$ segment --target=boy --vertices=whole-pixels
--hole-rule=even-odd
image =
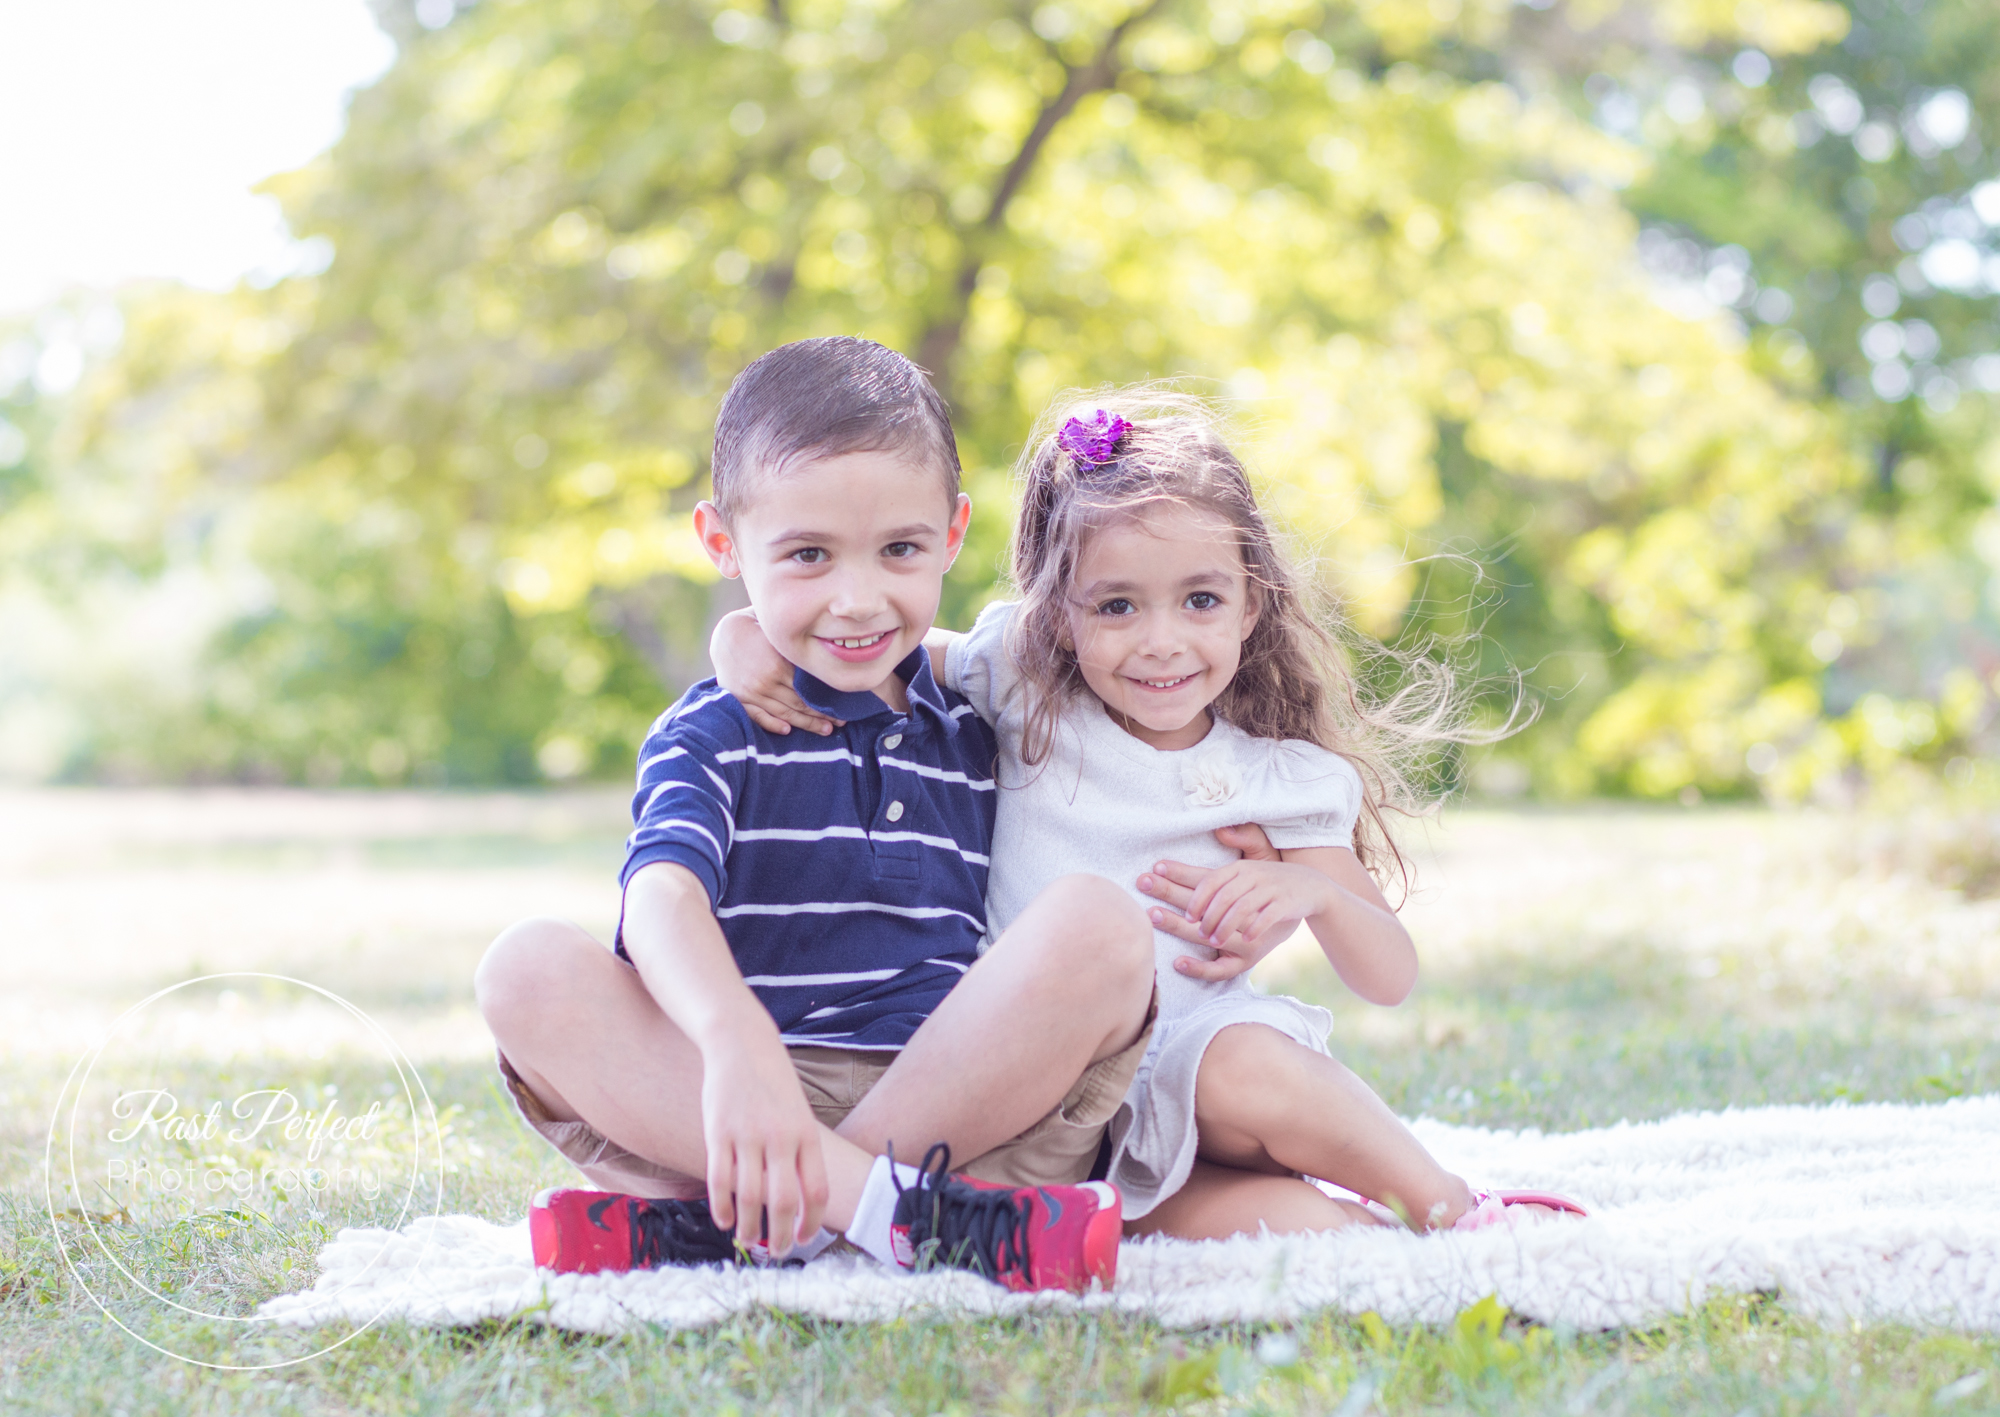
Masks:
[[[722,575],[744,579],[753,610],[810,704],[844,724],[807,750],[758,728],[712,680],[694,687],[656,723],[642,752],[615,955],[568,922],[528,921],[504,932],[481,963],[474,986],[521,1114],[605,1192],[548,1192],[530,1212],[538,1260],[561,1270],[728,1259],[735,1244],[809,1256],[833,1241],[822,1220],[882,1261],[912,1265],[924,1250],[1020,1290],[1112,1282],[1120,1222],[1116,1189],[1087,1179],[1105,1129],[1143,1055],[1153,1016],[1151,926],[1121,888],[1089,875],[1060,880],[982,955],[986,866],[993,825],[993,739],[968,706],[936,685],[921,645],[970,518],[947,412],[920,369],[874,342],[838,337],[789,344],[754,361],[733,384],[718,416],[710,501],[695,510],[696,532]],[[946,1175],[951,1155],[966,1158],[965,1179]],[[891,1166],[891,1150],[925,1167]]]

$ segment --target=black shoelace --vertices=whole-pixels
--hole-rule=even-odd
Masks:
[[[635,1268],[734,1262],[738,1255],[733,1236],[717,1227],[706,1201],[654,1200],[628,1198],[633,1249],[632,1262]]]
[[[920,1268],[933,1264],[970,1269],[992,1280],[1010,1271],[1028,1270],[1028,1240],[1032,1215],[1030,1202],[1011,1191],[981,1189],[953,1181],[949,1174],[950,1147],[941,1141],[927,1150],[916,1182],[906,1189],[895,1176],[891,1150],[892,1179],[898,1192],[897,1219],[905,1222]]]

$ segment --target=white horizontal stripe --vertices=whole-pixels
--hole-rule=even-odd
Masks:
[[[744,830],[738,833],[737,839],[744,842],[768,840],[806,842],[838,838],[865,839],[867,835],[861,828],[849,826],[831,826],[821,829],[786,829],[776,828]]]
[[[909,831],[897,832],[865,832],[857,827],[831,826],[821,829],[751,829],[737,832],[734,839],[740,842],[763,841],[783,841],[806,842],[834,839],[870,840],[876,842],[914,841],[940,849],[954,852],[971,864],[990,865],[988,855],[965,849],[949,838]]]
[[[963,773],[911,762],[885,755],[879,759],[883,767],[895,767],[925,777],[947,782],[964,784],[974,790],[983,791],[994,790],[995,784],[991,779],[973,779]]]
[[[968,704],[964,704],[948,710],[948,717],[957,718],[976,713],[972,705]]]
[[[864,1051],[890,1053],[900,1052],[904,1044],[866,1044],[851,1041],[851,1034],[836,1032],[827,1034],[801,1034],[791,1033],[781,1034],[781,1042],[788,1046],[838,1047],[844,1051]]]
[[[655,787],[648,797],[639,814],[642,818],[652,807],[659,797],[671,790],[679,789],[703,792],[696,784],[677,780],[670,780]]]
[[[637,780],[642,786],[648,769],[657,764],[677,757],[688,756],[684,747],[675,746],[640,762],[637,771]]]
[[[951,839],[917,832],[906,831],[902,832],[872,832],[868,835],[875,842],[914,841],[933,847],[954,852],[971,864],[990,865],[988,855],[964,849]]]
[[[898,968],[862,972],[791,975],[766,975],[746,976],[744,982],[753,987],[803,987],[845,983],[878,982],[893,978],[904,971]]]
[[[746,747],[716,754],[717,763],[749,760],[765,765],[775,766],[796,763],[829,762],[845,762],[857,767],[862,765],[862,759],[845,749],[836,749],[772,754],[759,752],[753,748]]]
[[[802,987],[851,982],[881,982],[907,972],[907,970],[884,970],[860,973],[789,976],[748,976],[744,982],[754,987]],[[867,1001],[859,1004],[843,1006],[829,1006],[805,1015],[805,1022],[856,1009],[875,1007],[880,1001]],[[934,958],[909,967],[940,966],[965,974],[970,966],[946,959]]]
[[[791,904],[747,904],[721,908],[716,911],[717,918],[732,918],[748,915],[834,914],[864,912],[881,913],[908,919],[935,919],[950,917],[960,918],[984,932],[984,923],[963,912],[944,907],[901,907],[873,902],[803,902]]]
[[[730,697],[726,690],[719,690],[699,700],[684,704],[668,711],[667,720],[683,717],[709,705]]]
[[[670,828],[685,828],[698,833],[709,842],[714,849],[718,860],[726,856],[726,851],[707,829],[698,823],[682,819],[667,819],[657,822],[647,823],[634,833],[630,840],[634,844],[640,844],[642,839],[654,836],[671,837]]]

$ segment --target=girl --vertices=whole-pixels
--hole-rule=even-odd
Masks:
[[[1020,600],[989,606],[966,636],[934,631],[926,641],[943,679],[995,727],[1002,760],[987,910],[996,934],[1054,877],[1083,869],[1122,882],[1148,898],[1158,954],[1159,1012],[1151,1047],[1109,1135],[1108,1178],[1121,1189],[1129,1232],[1202,1238],[1255,1230],[1320,1230],[1392,1213],[1418,1229],[1489,1223],[1511,1204],[1579,1211],[1560,1197],[1479,1193],[1443,1169],[1364,1083],[1328,1054],[1326,1010],[1253,990],[1244,974],[1304,922],[1346,985],[1373,1003],[1398,1004],[1416,981],[1415,949],[1368,869],[1399,862],[1382,814],[1415,800],[1400,761],[1454,735],[1448,681],[1434,677],[1380,706],[1365,701],[1333,640],[1309,615],[1239,464],[1198,400],[1143,391],[1106,396],[1088,420],[1073,417],[1029,443],[1011,572]],[[766,727],[823,725],[792,691],[790,670],[745,618],[719,626],[714,647],[720,679]],[[1377,1203],[1371,1211],[1300,1178],[1322,1178]]]

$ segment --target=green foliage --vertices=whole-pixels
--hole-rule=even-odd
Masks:
[[[1551,710],[1511,751],[1546,792],[1803,791],[1856,764],[1874,770],[1983,742],[1990,694],[1978,675],[1825,660],[1826,633],[1879,637],[1892,576],[1930,567],[1916,602],[1976,583],[1965,525],[1990,499],[1975,453],[1987,412],[1961,369],[1959,404],[1934,416],[1854,392],[1852,302],[1808,300],[1817,271],[1853,291],[1908,203],[1960,191],[1980,169],[1975,151],[1895,159],[1862,223],[1836,143],[1784,149],[1814,75],[1830,65],[1865,85],[1891,82],[1864,33],[1922,49],[1897,72],[1904,103],[1948,80],[1987,95],[1994,29],[1971,4],[1866,20],[1818,0],[1538,9],[1475,1],[1182,0],[657,6],[630,0],[489,1],[434,33],[387,9],[402,57],[352,108],[347,136],[318,163],[271,183],[298,233],[331,247],[326,270],[224,297],[135,295],[122,348],[71,396],[34,464],[125,508],[109,527],[0,478],[0,539],[39,567],[82,543],[154,580],[193,567],[214,586],[202,656],[165,719],[106,709],[131,694],[77,691],[97,726],[64,750],[63,768],[382,781],[512,780],[613,770],[668,694],[701,674],[706,626],[730,601],[688,531],[718,394],[749,357],[788,338],[856,330],[916,353],[951,395],[978,516],[947,593],[946,619],[962,625],[992,591],[1008,525],[1008,466],[1031,419],[1063,388],[1173,376],[1231,398],[1268,497],[1364,629],[1409,643],[1476,637],[1483,670],[1522,669]],[[1667,227],[1741,246],[1765,285],[1795,290],[1796,327],[1665,308]],[[1777,76],[1747,98],[1725,66],[1747,44],[1770,56]],[[1937,295],[1939,330],[1977,344],[1976,300]],[[1712,94],[1694,122],[1677,83]],[[1878,422],[1901,441],[1875,458]]]

